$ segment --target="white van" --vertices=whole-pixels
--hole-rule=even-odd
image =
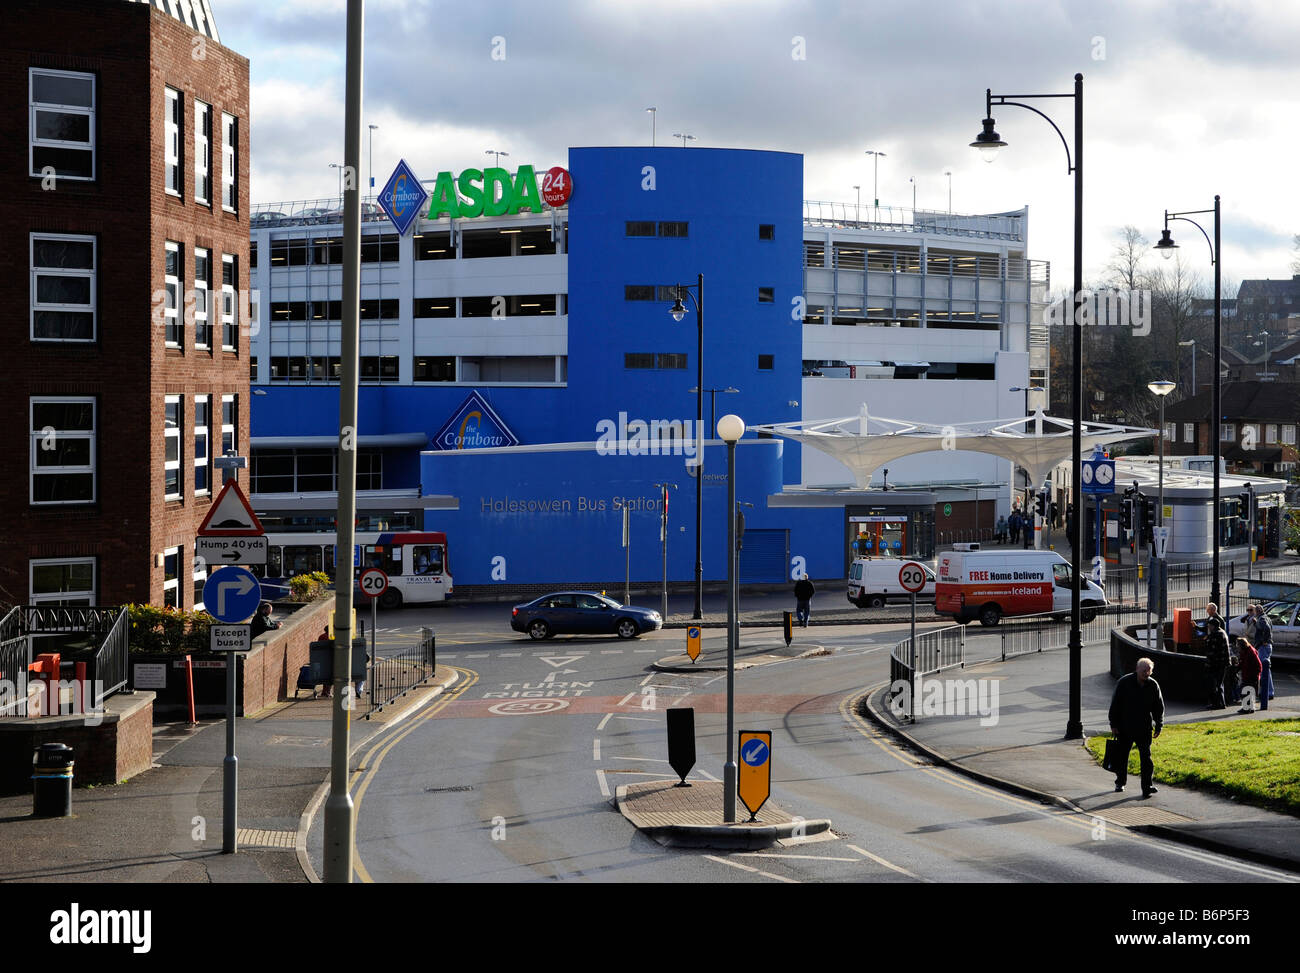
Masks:
[[[900,568],[910,559],[900,558],[870,558],[860,557],[854,559],[850,568],[847,595],[849,601],[863,608],[879,608],[884,606],[889,598],[908,597],[909,593],[899,582]],[[933,599],[935,595],[936,576],[931,569],[922,564],[927,576],[926,586],[918,594],[919,599]]]
[[[1001,617],[1050,613],[1061,619],[1071,611],[1072,565],[1057,552],[1032,550],[944,551],[938,558],[938,580],[935,591],[935,612],[965,624],[978,618],[984,626],[996,626]],[[1104,592],[1097,584],[1085,578],[1080,589],[1081,619],[1089,622],[1107,603]]]

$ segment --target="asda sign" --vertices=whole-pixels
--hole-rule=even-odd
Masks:
[[[564,205],[571,196],[572,186],[569,172],[562,167],[553,167],[539,177],[532,165],[523,165],[512,175],[505,168],[467,169],[454,176],[450,171],[439,172],[433,188],[427,218],[431,220],[445,216],[455,218],[511,215],[527,210],[537,214],[543,212],[543,202],[553,208]]]

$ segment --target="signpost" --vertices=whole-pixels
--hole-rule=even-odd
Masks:
[[[924,587],[928,579],[924,566],[915,561],[907,561],[901,565],[899,573],[899,584],[909,593],[911,610],[910,658],[909,662],[912,679],[912,690],[909,694],[909,719],[914,722],[917,681],[916,676],[916,596]]]
[[[699,626],[692,625],[687,627],[687,653],[693,663],[697,661],[701,650],[701,630]]]
[[[389,586],[389,578],[385,572],[377,568],[368,568],[359,575],[358,583],[361,590],[370,600],[371,606],[371,638],[370,653],[371,667],[369,685],[373,703],[375,690],[373,669],[376,657],[377,608],[379,600]]]
[[[757,820],[756,815],[770,795],[771,759],[771,731],[743,730],[739,732],[739,745],[740,763],[737,781],[737,794],[751,814],[750,822]]]

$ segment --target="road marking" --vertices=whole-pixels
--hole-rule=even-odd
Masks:
[[[603,770],[597,770],[596,773],[602,795],[607,798],[610,796],[610,790]]]
[[[857,862],[861,859],[845,857],[822,856],[814,855],[784,854],[761,852],[746,852],[742,853],[735,853],[737,857],[775,858],[845,862]]]
[[[488,707],[489,711],[496,715],[508,716],[525,715],[537,715],[566,709],[569,705],[569,701],[564,699],[541,700],[501,702]]]
[[[644,686],[652,680],[659,673],[651,673],[639,684],[642,686]]]
[[[659,650],[652,648],[639,648],[631,650],[635,653],[653,653]]]
[[[702,769],[697,769],[697,773],[708,780],[715,782],[720,782],[721,779]]]
[[[513,653],[502,653],[500,654],[502,658],[518,658],[522,657],[522,652],[515,652]]]
[[[458,657],[456,653],[438,653],[442,659],[454,659]]]
[[[607,650],[601,650],[599,653],[603,655],[608,654],[622,654],[624,650],[622,649],[611,649]]]
[[[571,655],[567,656],[535,656],[553,667],[557,669],[572,662],[581,661],[582,657],[577,655]]]
[[[469,653],[464,656],[468,659],[481,658],[485,658],[489,657],[489,653]]]
[[[626,705],[628,701],[635,698],[639,696],[640,694],[636,692],[629,692],[616,706],[621,706]]]
[[[670,708],[675,708],[679,706],[681,702],[685,700],[691,693],[687,693],[685,696],[679,697],[670,704]]]
[[[655,718],[642,717],[618,714],[607,714],[608,716],[612,716],[619,719],[639,721],[659,722],[659,720]]]
[[[754,867],[713,855],[702,856],[709,860],[763,876],[770,879],[791,884],[799,884],[798,880],[789,878],[764,871]]]
[[[861,848],[855,845],[849,844],[848,848],[873,861],[906,876],[919,880],[918,876],[906,869],[892,863]]]
[[[609,721],[614,714],[607,712],[598,725],[597,732],[603,731]]]
[[[600,742],[599,738],[593,739],[593,760],[598,762],[600,759]]]
[[[390,740],[382,740],[374,745],[361,760],[360,767],[353,775],[352,784],[357,786],[353,800],[353,821],[359,813],[361,802],[369,785],[375,778],[379,768],[387,754],[395,745],[467,692],[479,678],[479,674],[471,670],[451,667],[462,679],[459,684],[433,701],[424,711],[413,718],[408,725]],[[353,856],[354,870],[362,882],[373,884],[374,880],[367,871],[355,846]]]

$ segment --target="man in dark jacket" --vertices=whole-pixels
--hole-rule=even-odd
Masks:
[[[1207,624],[1206,649],[1206,669],[1209,700],[1208,705],[1210,709],[1226,709],[1224,687],[1224,680],[1229,662],[1229,647],[1227,637],[1216,620],[1212,619]]]
[[[799,623],[802,627],[807,627],[810,613],[810,605],[811,599],[815,593],[815,588],[813,584],[806,576],[796,581],[794,589],[797,605],[797,615]]]
[[[1120,757],[1116,771],[1115,792],[1122,792],[1126,786],[1128,754],[1135,744],[1139,753],[1142,789],[1144,798],[1158,792],[1152,781],[1154,768],[1150,753],[1152,737],[1158,737],[1162,729],[1164,705],[1159,685],[1151,676],[1153,664],[1149,658],[1138,659],[1135,672],[1124,676],[1117,682],[1108,715],[1111,730],[1119,745]]]

